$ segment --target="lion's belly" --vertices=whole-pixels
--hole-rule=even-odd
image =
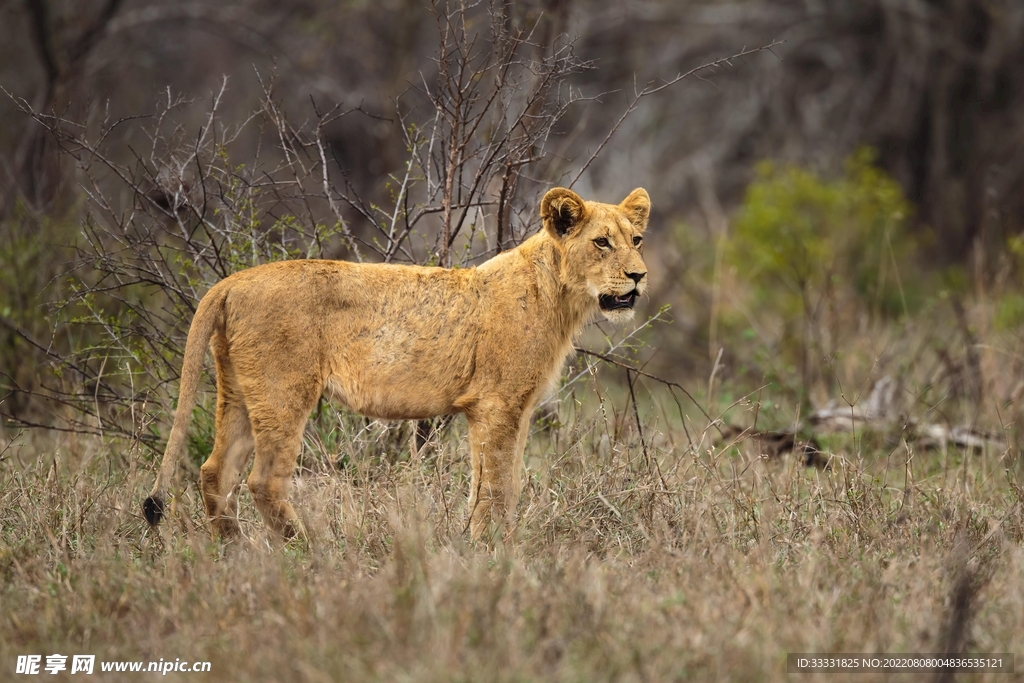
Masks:
[[[325,387],[325,394],[333,400],[340,402],[353,411],[371,417],[385,419],[421,419],[455,412],[459,393],[447,387],[397,373],[379,374],[363,372],[346,377],[332,376]]]
[[[419,337],[403,326],[387,325],[361,339],[352,340],[338,355],[330,371],[325,392],[354,411],[372,417],[390,419],[418,419],[457,412],[459,400],[465,393],[474,372],[474,349],[464,338],[459,344],[446,333],[431,338]]]

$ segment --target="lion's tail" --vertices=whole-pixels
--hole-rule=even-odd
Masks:
[[[150,525],[156,525],[162,520],[169,484],[173,476],[177,459],[185,449],[186,438],[195,402],[204,357],[215,328],[222,322],[226,292],[224,288],[214,287],[200,302],[192,322],[186,343],[180,381],[178,403],[171,431],[156,481],[149,496],[143,503],[143,512]]]

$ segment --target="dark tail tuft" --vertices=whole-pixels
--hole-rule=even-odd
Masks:
[[[144,515],[148,523],[152,526],[156,526],[161,521],[164,510],[164,504],[162,500],[155,497],[151,496],[146,498],[142,505],[143,509]]]

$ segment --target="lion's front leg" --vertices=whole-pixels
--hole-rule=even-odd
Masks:
[[[522,486],[523,455],[529,423],[529,410],[511,410],[506,408],[477,409],[468,415],[472,471],[470,501],[470,528],[473,539],[479,539],[490,533],[496,538],[503,533],[505,524],[515,513]]]

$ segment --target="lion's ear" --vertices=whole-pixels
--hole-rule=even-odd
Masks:
[[[626,199],[621,202],[620,207],[628,216],[632,224],[642,232],[646,229],[648,221],[651,205],[650,199],[646,190],[642,188],[637,188],[630,193]]]
[[[584,201],[573,191],[563,188],[553,188],[546,193],[541,202],[541,215],[544,227],[555,237],[561,238],[573,231],[581,224],[585,217],[586,210]]]

